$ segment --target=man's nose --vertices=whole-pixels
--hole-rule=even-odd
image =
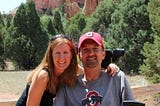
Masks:
[[[94,49],[89,49],[89,54],[94,54],[95,53]]]
[[[92,49],[88,49],[87,52],[88,55],[92,55],[96,53],[95,52],[94,49],[90,48]]]

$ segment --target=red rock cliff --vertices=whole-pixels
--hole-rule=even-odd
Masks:
[[[103,1],[101,0],[85,0],[83,10],[82,11],[88,16],[92,14],[97,6],[99,5],[100,1]]]
[[[64,4],[66,5],[65,10],[67,19],[68,18],[69,18],[76,14],[77,12],[81,11],[79,6],[78,3],[83,4],[84,6],[82,10],[87,16],[91,15],[92,13],[100,2],[101,1],[103,0],[34,0],[36,7],[37,10],[40,11],[41,11],[42,8],[49,8],[53,9],[59,6]]]

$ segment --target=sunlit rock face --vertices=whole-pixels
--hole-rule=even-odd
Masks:
[[[42,8],[52,8],[53,9],[61,5],[66,1],[64,0],[32,0],[35,2],[36,8],[36,9],[40,11]],[[30,0],[26,0],[28,1]]]
[[[66,4],[65,12],[66,14],[66,18],[69,18],[73,16],[77,13],[80,12],[80,8],[77,2],[74,2]]]
[[[97,7],[100,2],[101,1],[103,0],[85,0],[83,10],[82,10],[85,14],[85,15],[89,16],[90,15],[94,12],[95,8]]]
[[[97,6],[102,0],[34,0],[36,6],[36,10],[41,11],[43,10],[41,9],[45,9],[49,8],[53,9],[59,6],[64,5],[65,5],[65,7],[66,17],[69,18],[73,16],[78,12],[81,11],[81,8],[82,8],[82,12],[88,16],[91,15]],[[83,6],[83,7],[79,7],[82,6]],[[28,1],[30,0],[26,0]]]

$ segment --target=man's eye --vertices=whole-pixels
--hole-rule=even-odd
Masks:
[[[89,49],[84,49],[82,50],[84,53],[88,53],[89,51]]]
[[[99,48],[94,48],[92,49],[94,52],[98,52],[99,50]]]

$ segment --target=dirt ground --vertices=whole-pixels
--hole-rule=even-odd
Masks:
[[[158,84],[150,85],[138,87],[132,88],[134,95],[137,101],[139,101],[145,103],[145,106],[160,106],[160,97],[156,97],[155,95],[159,93],[160,95],[160,83]],[[0,99],[17,99],[18,97],[18,96],[5,93],[0,93]]]
[[[145,103],[145,106],[160,106],[160,83],[156,84],[152,84],[144,86],[143,86],[132,88],[135,98],[139,101]],[[159,96],[155,96],[158,95],[159,94]]]
[[[155,85],[150,84],[145,80],[143,76],[127,76],[128,79],[133,90],[134,95],[137,101],[139,101],[145,103],[145,106],[160,106],[160,83],[158,84],[153,84]],[[18,99],[21,94],[25,86],[26,82],[25,83],[25,78],[28,74],[29,72],[22,71],[18,71],[16,72],[0,72],[0,85],[4,85],[2,86],[0,86],[0,100],[5,100]],[[155,97],[156,94],[159,94],[159,97]]]

